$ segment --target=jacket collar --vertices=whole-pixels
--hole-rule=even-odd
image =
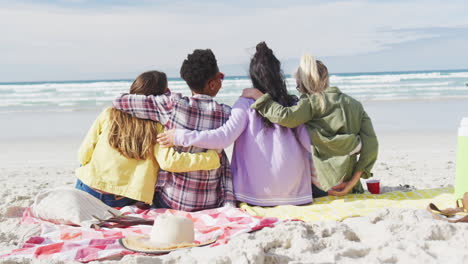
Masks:
[[[341,93],[340,89],[338,87],[332,86],[334,87],[327,87],[324,92],[327,93]]]

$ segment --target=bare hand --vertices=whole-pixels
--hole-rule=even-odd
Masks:
[[[346,195],[351,192],[354,186],[358,183],[363,172],[355,172],[351,180],[347,182],[344,182],[333,187],[328,191],[328,195],[335,196],[342,196]]]
[[[163,147],[170,147],[174,146],[175,131],[177,131],[174,129],[170,129],[172,130],[167,130],[163,133],[158,134],[157,137],[157,142]]]
[[[346,187],[348,184],[348,182],[343,182],[337,185],[332,187],[331,189],[335,191],[341,191],[346,188]]]
[[[351,185],[350,182],[344,182],[340,184],[331,188],[328,192],[328,195],[335,196],[343,196],[347,194],[351,191],[354,186],[355,185]]]
[[[251,98],[256,100],[265,94],[262,93],[262,92],[257,89],[253,88],[244,88],[241,96],[247,98]]]

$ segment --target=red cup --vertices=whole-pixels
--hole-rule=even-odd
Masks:
[[[370,180],[366,181],[368,191],[373,194],[380,194],[380,180]]]

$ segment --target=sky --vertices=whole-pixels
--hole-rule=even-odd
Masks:
[[[185,57],[196,48],[211,48],[216,55],[220,69],[229,76],[246,75],[249,61],[258,42],[265,41],[283,63],[284,72],[288,74],[294,71],[302,54],[311,53],[324,62],[332,73],[454,69],[468,69],[468,5],[465,0],[434,1],[430,0],[366,0],[290,0],[286,1],[270,0],[202,0],[195,1],[181,0],[101,0],[97,1],[85,0],[0,0],[0,82],[63,80],[130,79],[144,71],[151,70],[165,71],[171,77],[178,77],[179,68]]]

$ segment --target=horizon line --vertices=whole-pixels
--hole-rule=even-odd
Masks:
[[[83,82],[98,82],[115,81],[119,82],[120,81],[131,81],[135,79],[123,78],[121,79],[82,79],[60,80],[29,81],[5,82],[0,82],[0,85],[13,84],[25,84],[46,83],[60,83]],[[354,75],[358,74],[362,75],[369,74],[374,74],[397,73],[406,73],[429,72],[453,72],[468,71],[468,67],[463,69],[448,69],[418,70],[394,71],[382,71],[350,72],[330,73],[330,75]],[[248,75],[235,75],[231,76],[227,75],[226,79],[235,78],[241,78],[248,77]],[[183,80],[182,78],[178,77],[168,77],[168,81]],[[284,77],[291,77],[291,74],[285,74]]]

